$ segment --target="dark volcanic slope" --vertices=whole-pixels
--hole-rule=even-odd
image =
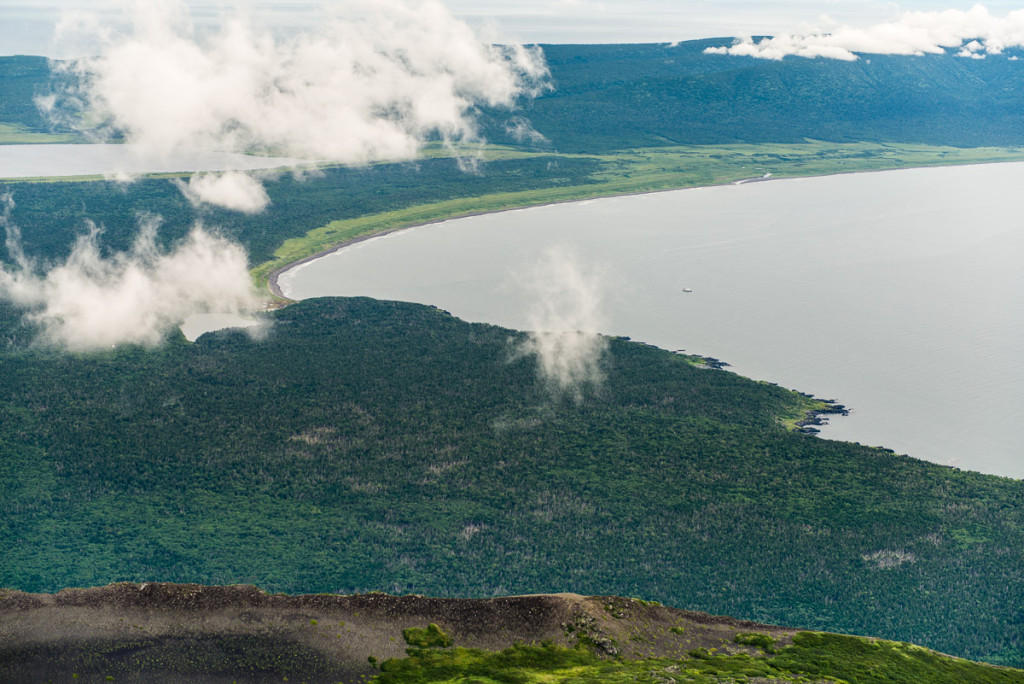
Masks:
[[[55,594],[0,593],[0,681],[69,681],[75,673],[81,681],[102,681],[110,675],[117,681],[171,682],[281,681],[284,676],[296,681],[353,681],[376,671],[368,661],[405,656],[402,629],[436,623],[460,646],[499,650],[515,644],[549,640],[568,645],[576,643],[576,634],[585,630],[600,651],[630,657],[683,657],[691,649],[702,647],[734,652],[755,650],[732,643],[736,632],[757,630],[788,644],[795,631],[671,608],[632,599],[561,594],[482,599],[451,599],[384,595],[269,595],[252,586],[211,587],[160,583],[121,583],[94,589],[68,589]]]

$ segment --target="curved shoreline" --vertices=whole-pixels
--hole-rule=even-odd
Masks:
[[[564,200],[489,211],[479,211],[410,225],[384,229],[347,239],[329,248],[272,270],[267,277],[267,287],[274,296],[286,304],[296,302],[280,290],[279,277],[289,270],[324,257],[361,242],[399,232],[442,223],[447,221],[535,208],[602,199],[637,196],[702,188],[723,187],[730,185],[742,185],[779,180],[789,180],[803,178],[818,178],[859,173],[875,173],[885,171],[897,171],[910,169],[881,169],[872,171],[839,172],[814,176],[760,176],[713,184],[668,189],[605,195],[589,198]],[[796,433],[817,436],[820,431],[817,427],[827,423],[829,416],[849,416],[850,409],[833,399],[820,400],[812,395],[793,390],[810,399],[823,402],[824,406],[805,410],[803,418],[795,421],[791,429]],[[722,370],[731,364],[710,357],[701,357],[709,362],[708,369]]]
[[[938,164],[924,164],[915,166],[844,171],[836,171],[831,173],[804,175],[778,175],[750,177],[716,183],[650,190],[603,194],[593,196],[544,202],[500,209],[472,211],[410,225],[386,228],[347,239],[315,253],[272,269],[267,275],[267,288],[274,297],[286,303],[295,301],[281,291],[278,279],[284,273],[296,267],[334,253],[353,245],[373,238],[385,236],[397,232],[441,223],[452,220],[565,204],[622,197],[628,197],[705,188],[715,188],[733,185],[738,186],[774,181],[832,177],[834,176],[905,171],[924,169],[997,164],[1024,164],[1022,160],[994,160],[962,163]]]
[[[406,226],[387,228],[350,238],[316,253],[271,270],[267,277],[267,287],[276,298],[289,302],[295,301],[283,294],[278,283],[279,276],[296,267],[329,255],[358,243],[397,232],[443,223],[448,221],[558,205],[624,197],[629,197],[704,188],[712,188],[746,184],[751,179],[740,179],[719,183],[643,191],[603,194],[594,196],[537,203],[499,209],[474,211]],[[881,169],[872,171],[838,172],[813,176],[790,176],[766,178],[758,180],[784,180],[802,178],[816,178],[859,173],[906,170],[907,169]]]
[[[391,236],[395,239],[381,242],[377,247],[369,246],[358,247],[346,256],[342,255],[332,262],[328,262],[326,266],[318,267],[306,271],[306,276],[297,271],[287,280],[279,280],[278,284],[282,289],[287,286],[296,295],[296,299],[326,294],[328,291],[312,287],[314,280],[330,279],[329,272],[335,269],[337,278],[345,277],[345,289],[334,289],[339,294],[346,292],[352,295],[362,293],[367,294],[368,290],[359,290],[359,281],[363,279],[347,268],[343,269],[350,274],[346,276],[340,271],[336,270],[341,267],[345,259],[354,259],[357,263],[379,251],[401,253],[411,269],[415,263],[415,272],[401,274],[400,280],[411,285],[406,290],[399,290],[388,286],[388,282],[394,282],[400,273],[395,266],[374,267],[366,272],[367,281],[374,281],[387,288],[377,292],[392,292],[391,298],[401,299],[417,291],[417,282],[430,283],[456,281],[466,278],[473,279],[491,279],[496,270],[489,261],[479,262],[475,256],[467,264],[469,276],[457,273],[458,269],[454,263],[449,267],[441,267],[441,271],[436,271],[439,264],[449,263],[444,257],[444,253],[457,255],[476,244],[476,239],[471,237],[481,230],[492,236],[498,246],[490,251],[495,255],[494,264],[525,260],[527,264],[532,258],[532,247],[524,247],[521,243],[526,236],[536,234],[542,238],[550,232],[545,228],[549,223],[552,229],[561,223],[577,224],[572,233],[567,233],[574,240],[579,240],[584,243],[592,238],[586,237],[599,235],[591,230],[599,225],[609,225],[609,235],[614,234],[624,247],[618,253],[627,253],[631,256],[642,256],[650,253],[639,244],[626,248],[631,243],[635,243],[641,237],[623,229],[637,221],[633,208],[646,207],[663,207],[665,214],[674,217],[679,215],[678,207],[685,206],[698,201],[706,209],[703,213],[695,214],[705,224],[699,238],[695,238],[693,242],[699,242],[702,238],[712,241],[721,235],[731,235],[726,231],[725,212],[714,208],[720,202],[728,204],[742,204],[744,208],[742,213],[738,207],[737,212],[742,216],[744,212],[757,211],[757,208],[766,209],[765,200],[770,200],[773,206],[779,206],[787,211],[791,211],[792,202],[798,202],[800,198],[817,197],[811,206],[820,210],[820,215],[817,210],[812,217],[824,218],[830,214],[834,214],[836,205],[841,201],[849,201],[851,210],[866,197],[871,197],[876,189],[886,202],[868,211],[883,211],[894,224],[907,221],[900,221],[901,212],[897,211],[899,199],[897,188],[928,187],[942,188],[944,203],[940,205],[950,210],[965,206],[964,211],[972,210],[973,205],[967,202],[967,195],[957,196],[967,188],[975,187],[979,192],[969,194],[980,197],[986,202],[1005,196],[1005,188],[1011,187],[1024,172],[1024,165],[1018,163],[1012,166],[981,166],[970,168],[950,168],[899,175],[878,176],[844,177],[831,180],[824,178],[819,181],[810,180],[804,183],[792,183],[766,186],[762,188],[742,193],[725,190],[696,193],[680,193],[672,195],[655,195],[619,202],[594,203],[582,202],[573,207],[558,207],[546,212],[523,213],[519,218],[508,216],[486,218],[463,224],[454,223],[449,227],[437,227],[438,234],[429,230],[414,236]],[[927,436],[927,432],[920,430],[920,436],[926,436],[926,439],[911,439],[912,434],[907,426],[914,426],[914,431],[918,432],[918,426],[926,424],[925,411],[880,411],[873,409],[876,405],[886,409],[895,407],[899,409],[899,401],[893,401],[894,392],[887,389],[885,385],[878,382],[878,378],[890,376],[883,370],[878,370],[879,376],[870,378],[870,384],[861,382],[867,389],[861,393],[856,384],[838,384],[832,381],[827,382],[815,380],[815,375],[807,369],[807,364],[803,363],[800,356],[804,354],[791,355],[790,365],[785,367],[786,375],[781,371],[768,367],[768,361],[756,355],[761,353],[756,351],[754,357],[743,356],[746,353],[737,340],[724,347],[712,344],[715,338],[711,335],[701,336],[698,343],[692,333],[687,333],[685,325],[678,326],[683,334],[671,336],[667,333],[663,336],[657,336],[653,333],[645,334],[646,327],[642,328],[626,323],[624,318],[624,322],[618,329],[604,328],[605,332],[611,331],[615,334],[631,335],[638,340],[646,340],[657,343],[663,348],[686,347],[695,352],[715,355],[740,366],[729,370],[738,371],[741,375],[778,382],[781,386],[798,390],[809,391],[820,397],[827,399],[833,397],[843,404],[854,409],[850,417],[843,419],[836,417],[831,420],[832,425],[824,428],[811,422],[815,416],[799,415],[790,416],[797,421],[809,421],[800,427],[820,428],[822,437],[843,441],[858,441],[871,445],[883,445],[901,453],[925,456],[930,456],[933,461],[941,464],[948,463],[954,458],[968,453],[962,446],[963,442],[954,434],[950,440],[941,442]],[[771,261],[766,262],[765,257],[777,257],[780,263],[789,263],[793,253],[798,255],[802,252],[790,248],[813,237],[817,222],[813,221],[805,223],[809,225],[801,227],[813,229],[805,234],[790,227],[791,241],[769,251],[751,251],[750,261],[745,262],[752,266],[761,263],[756,272],[760,273],[762,268],[767,274],[773,267]],[[1015,474],[1010,460],[1001,460],[1001,452],[996,451],[1003,448],[993,440],[995,446],[984,453],[980,453],[968,463],[966,460],[960,461],[960,467],[1011,477]],[[502,322],[496,316],[494,320],[484,319],[489,300],[488,296],[480,294],[473,297],[472,314],[468,316],[468,320],[488,320],[494,324],[501,324],[514,328],[524,328],[522,321],[518,324],[510,323],[511,319]],[[321,237],[332,230],[337,237],[345,236],[346,231],[350,237],[359,228],[365,229],[370,227],[383,228],[386,224],[382,221],[365,221],[360,224],[340,224],[320,233]],[[955,295],[940,288],[930,288],[929,298],[935,297],[943,312],[947,311],[948,303],[954,300],[959,301],[961,297],[960,292],[969,291],[975,288],[954,288]],[[813,338],[817,347],[812,351],[821,353],[823,357],[832,355],[837,346],[829,347],[829,328],[820,328]],[[899,391],[907,390],[907,396],[918,397],[920,388],[932,388],[931,383],[934,379],[934,374],[929,376],[927,367],[923,374],[913,378],[914,385],[908,385]],[[902,364],[889,352],[893,349],[904,349],[893,344],[879,344],[884,355],[877,357],[885,360],[885,365],[889,365],[893,368],[900,368],[900,372],[910,372],[909,368],[912,364]],[[766,298],[784,302],[779,297],[785,296],[790,302],[799,300],[788,298],[792,295],[801,296],[801,289],[806,294],[806,287],[816,287],[809,278],[804,286],[798,282],[794,288],[766,294]],[[682,285],[691,285],[696,289],[698,297],[702,295],[704,288],[697,283],[684,282],[693,278],[685,274],[681,274],[674,280],[668,281],[674,286],[670,293],[677,293]],[[991,428],[986,430],[985,440],[997,439],[988,435],[1006,435],[1004,429],[997,429],[993,419],[986,417],[982,420],[977,420],[977,424]],[[864,231],[856,225],[850,224],[848,235],[853,237],[862,236],[861,241],[866,241],[879,233],[871,231]],[[851,292],[863,292],[864,288],[859,288],[853,278],[832,282],[839,285],[845,290],[849,287]],[[667,250],[672,243],[668,235],[663,239],[654,239],[656,233],[652,233],[648,246],[664,246]],[[445,308],[450,308],[458,316],[457,305],[454,301],[445,304],[432,300],[427,292],[421,301],[433,303]],[[970,241],[960,230],[953,227],[949,236],[962,236],[952,240],[950,244],[959,245]],[[689,304],[689,300],[682,299],[683,295],[671,294],[667,296],[671,303],[678,301],[684,302],[681,306],[688,310],[694,307]],[[951,426],[949,433],[964,432],[955,420],[944,419],[945,426]],[[506,230],[517,225],[525,226],[536,226],[536,230],[532,229],[521,236],[514,230]],[[895,304],[893,292],[899,292],[890,288],[880,289],[877,294],[885,294],[887,298]],[[989,375],[982,376],[979,372],[958,373],[955,377],[966,377],[972,375],[980,379],[989,377]],[[431,245],[429,251],[420,250],[412,241],[418,245],[421,240]],[[645,299],[631,305],[627,299],[625,310],[632,306],[647,305],[646,294]],[[673,260],[669,259],[661,260],[669,266],[669,276],[673,275],[672,268]],[[977,295],[962,295],[965,302],[977,300]],[[863,248],[865,256],[873,247],[871,242],[866,242]],[[908,251],[915,248],[908,235],[908,241],[903,245]],[[447,237],[440,241],[433,240],[428,236],[443,234]],[[707,305],[710,300],[700,302],[703,312],[711,311]],[[948,403],[938,408],[935,412],[929,411],[928,413],[946,412]],[[827,242],[825,236],[820,235],[810,242]],[[720,296],[713,304],[719,305],[727,301]],[[644,272],[642,268],[629,272],[638,276]],[[843,381],[842,373],[829,375],[833,380],[837,377]],[[980,359],[978,365],[980,369],[985,370],[984,359]],[[876,396],[884,401],[879,404],[871,404]],[[461,224],[461,231],[456,234],[448,235]],[[613,250],[604,252],[605,258],[617,252]],[[506,259],[507,254],[514,251],[515,259]],[[1005,387],[1005,381],[1001,384],[991,384],[993,388]],[[997,415],[992,411],[987,412],[988,416],[996,415],[1002,416],[1002,409]],[[838,320],[833,313],[826,320]],[[651,309],[662,312],[663,308],[657,308],[652,304]],[[723,230],[719,230],[714,225],[720,222]],[[920,237],[923,232],[917,231],[912,234]],[[1015,237],[1012,244],[1019,245],[1019,240]],[[413,277],[413,273],[421,273],[421,278]],[[302,283],[308,280],[310,285],[308,289]],[[867,391],[874,385],[874,394]],[[728,352],[735,347],[739,353]],[[720,312],[712,314],[717,317],[723,316]],[[949,349],[959,349],[960,347],[953,345]],[[832,417],[826,414],[819,417],[826,418]],[[652,299],[659,306],[661,301]],[[998,264],[1004,264],[1006,260],[1000,260]],[[959,209],[955,214],[960,219]],[[449,272],[452,268],[456,268],[456,272]],[[982,273],[972,269],[971,273]],[[873,295],[874,291],[869,289],[868,293]],[[981,193],[982,185],[987,188]],[[784,249],[788,256],[781,254]],[[1013,233],[1019,238],[1021,233]],[[923,402],[916,406],[926,406]],[[946,427],[941,427],[944,435]],[[1012,440],[1012,432],[1007,441]],[[842,327],[843,332],[850,328]],[[337,250],[338,244],[331,248]],[[994,218],[1001,214],[992,214]],[[715,293],[724,296],[724,292]],[[831,339],[831,343],[835,343],[836,339]],[[889,200],[896,203],[890,205]],[[392,275],[387,274],[394,269]],[[907,279],[900,276],[901,281]],[[882,428],[887,431],[883,435]],[[769,320],[766,313],[765,321]],[[780,224],[785,228],[786,223]],[[478,289],[474,285],[471,289]],[[519,321],[521,317],[513,319]],[[987,358],[994,358],[990,354]],[[853,387],[855,391],[851,391],[850,387]],[[907,251],[907,254],[916,253]],[[822,359],[823,366],[826,360]],[[894,414],[900,417],[893,418]],[[318,273],[317,278],[312,277]],[[854,375],[861,374],[857,371]],[[593,225],[589,222],[593,219]],[[875,368],[879,368],[876,362]],[[569,217],[579,217],[574,219]],[[482,238],[488,240],[492,238]]]
[[[385,236],[393,233],[442,223],[448,221],[558,205],[614,198],[640,196],[651,194],[748,184],[752,179],[746,178],[726,182],[665,189],[605,194],[588,197],[560,200],[500,209],[474,211],[410,225],[383,229],[351,238],[308,256],[269,271],[267,278],[267,287],[274,296],[289,303],[295,301],[283,294],[278,283],[279,276],[291,269],[339,251],[353,245],[373,238]],[[801,178],[815,178],[873,172],[905,170],[906,169],[881,169],[874,171],[862,171],[840,172],[815,176],[791,176],[766,178],[758,177],[758,181],[783,180]]]

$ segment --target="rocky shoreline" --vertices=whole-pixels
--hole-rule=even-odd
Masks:
[[[824,402],[825,406],[822,408],[809,411],[804,419],[796,422],[797,433],[815,435],[821,433],[818,427],[827,424],[830,417],[835,415],[846,416],[850,415],[850,409],[839,403],[834,399],[819,400],[811,395],[804,393],[799,393],[804,396],[813,399]]]

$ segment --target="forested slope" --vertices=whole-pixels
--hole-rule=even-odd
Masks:
[[[552,396],[537,379],[533,359],[512,353],[519,334],[491,326],[466,324],[430,307],[357,299],[308,301],[280,310],[263,342],[235,332],[206,335],[193,345],[177,340],[153,350],[125,348],[87,355],[9,349],[0,360],[0,546],[0,585],[31,591],[101,585],[115,580],[255,583],[274,591],[384,590],[460,597],[563,591],[633,595],[748,619],[908,640],[959,655],[1021,664],[1024,567],[1024,487],[1020,482],[941,467],[878,450],[786,432],[776,420],[801,403],[799,395],[725,372],[697,369],[681,355],[612,339],[604,384],[580,403]]]
[[[953,54],[914,56],[865,55],[855,62],[792,57],[779,61],[702,53],[706,47],[730,44],[730,39],[687,41],[678,45],[545,45],[544,52],[551,69],[553,89],[534,101],[523,103],[522,115],[560,151],[596,151],[671,144],[794,142],[808,138],[833,141],[887,141],[959,146],[1024,145],[1024,67],[1008,53],[982,60],[963,59]],[[503,141],[505,115],[495,111],[487,137]]]

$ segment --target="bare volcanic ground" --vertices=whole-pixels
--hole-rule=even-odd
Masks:
[[[252,586],[212,586],[160,583],[120,583],[92,589],[67,589],[55,594],[31,594],[0,589],[0,682],[72,681],[165,682],[351,682],[360,681],[378,672],[371,662],[406,656],[402,630],[437,623],[459,646],[499,651],[514,644],[547,641],[574,646],[581,637],[598,653],[628,658],[685,657],[689,650],[702,647],[730,653],[757,650],[732,642],[736,633],[754,631],[772,635],[781,646],[790,643],[796,630],[675,609],[635,599],[606,596],[585,597],[573,594],[536,595],[485,599],[447,599],[379,594],[355,595],[269,595]]]

